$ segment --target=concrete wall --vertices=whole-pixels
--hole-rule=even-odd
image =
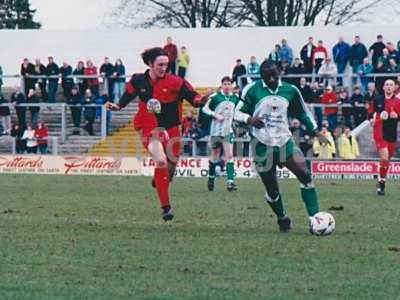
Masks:
[[[186,45],[192,60],[188,73],[188,79],[196,86],[213,86],[218,84],[220,78],[226,74],[230,74],[235,60],[240,57],[246,63],[251,55],[256,55],[259,61],[266,57],[275,44],[285,37],[297,56],[301,47],[310,35],[316,40],[323,39],[330,52],[339,35],[343,35],[347,41],[351,42],[355,34],[359,34],[363,42],[368,46],[372,44],[378,33],[383,33],[385,40],[396,42],[400,39],[400,33],[395,26],[359,26],[335,27],[294,27],[217,29],[172,29],[76,31],[47,31],[43,30],[35,31],[0,31],[0,63],[5,74],[14,74],[19,72],[20,63],[25,56],[32,60],[37,57],[41,58],[43,62],[47,62],[47,56],[51,55],[55,57],[56,62],[60,64],[66,59],[74,68],[77,61],[91,58],[99,67],[104,56],[109,56],[113,62],[118,56],[123,60],[127,68],[128,73],[143,71],[145,68],[139,56],[143,49],[154,46],[163,45],[167,36],[172,36],[178,46]],[[12,84],[16,81],[7,80],[6,83]]]

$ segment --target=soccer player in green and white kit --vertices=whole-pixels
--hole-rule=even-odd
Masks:
[[[232,80],[229,76],[224,76],[221,81],[221,90],[211,95],[207,103],[202,109],[204,113],[212,117],[210,132],[210,140],[211,154],[209,162],[209,168],[208,187],[209,191],[214,191],[215,172],[216,166],[221,154],[222,148],[224,152],[224,158],[226,163],[227,181],[227,191],[233,191],[237,189],[234,180],[233,143],[234,135],[232,125],[235,108],[240,99],[233,93]]]
[[[306,164],[305,158],[299,148],[294,143],[289,127],[289,117],[297,118],[300,122],[304,124],[308,131],[319,138],[321,142],[327,142],[325,137],[320,134],[313,118],[305,106],[299,90],[294,86],[279,79],[279,68],[272,62],[265,60],[260,67],[260,74],[262,79],[254,82],[245,87],[242,94],[242,99],[237,106],[235,112],[235,120],[246,123],[251,126],[252,139],[251,144],[257,171],[266,189],[265,199],[277,216],[280,232],[288,232],[291,228],[291,222],[283,206],[282,197],[279,191],[276,170],[277,165],[286,166],[297,178],[300,182],[301,195],[306,207],[309,217],[319,212],[319,206],[317,194],[313,184],[311,174]]]

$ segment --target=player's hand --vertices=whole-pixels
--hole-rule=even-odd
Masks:
[[[247,124],[256,128],[259,129],[263,128],[265,125],[265,124],[262,117],[249,117],[248,121],[247,119]]]
[[[390,111],[389,117],[392,119],[397,119],[398,118],[398,114],[396,112],[392,111],[391,113]]]
[[[225,120],[223,119],[225,119],[223,115],[219,114],[215,114],[214,117],[217,121],[221,122]]]
[[[389,116],[388,112],[386,111],[382,111],[380,114],[380,118],[383,120],[387,120]]]
[[[107,102],[105,105],[106,109],[109,111],[117,111],[121,110],[121,108],[119,104],[110,102]]]

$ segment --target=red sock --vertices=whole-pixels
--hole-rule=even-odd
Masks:
[[[381,161],[380,164],[380,179],[385,179],[387,175],[389,168],[389,161]]]
[[[156,167],[154,175],[156,188],[159,198],[161,206],[162,207],[169,206],[169,173],[167,168],[165,167]]]

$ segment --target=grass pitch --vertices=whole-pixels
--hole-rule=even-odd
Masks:
[[[379,198],[374,194],[375,189],[373,181],[317,181],[322,210],[332,212],[336,220],[336,233],[328,237],[317,237],[309,235],[304,206],[300,199],[298,184],[295,180],[281,180],[281,188],[286,206],[294,226],[290,234],[279,234],[275,218],[263,200],[264,191],[259,180],[237,180],[239,191],[232,193],[225,192],[223,180],[219,180],[213,193],[207,192],[205,179],[175,179],[172,189],[172,196],[176,219],[171,223],[162,223],[154,190],[150,186],[150,178],[138,177],[103,177],[12,175],[1,175],[0,180],[0,299],[249,299],[400,299],[400,200],[398,182],[388,182],[387,196]],[[328,208],[343,206],[343,210],[329,211]]]

